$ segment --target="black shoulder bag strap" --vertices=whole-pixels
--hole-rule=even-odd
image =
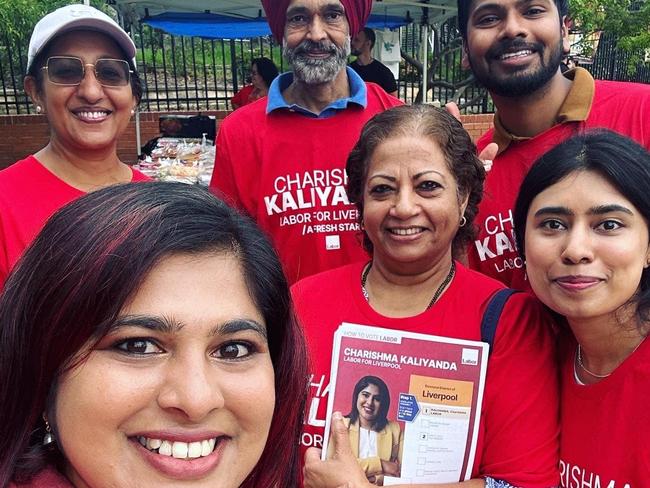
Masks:
[[[484,314],[481,325],[481,341],[488,343],[490,347],[489,354],[491,354],[493,348],[493,344],[499,319],[506,303],[510,296],[517,291],[509,288],[505,288],[498,291],[491,297]]]

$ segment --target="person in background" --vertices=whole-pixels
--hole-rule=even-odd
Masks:
[[[46,116],[49,124],[50,136],[47,146],[0,172],[0,287],[25,248],[42,227],[45,222],[58,208],[90,191],[110,184],[147,180],[146,176],[123,163],[117,155],[117,141],[125,131],[142,95],[142,87],[135,65],[135,45],[128,35],[107,15],[89,6],[75,4],[60,8],[42,18],[34,27],[29,46],[25,90],[36,107],[36,112]]]
[[[541,155],[568,137],[589,128],[607,128],[632,138],[650,150],[650,85],[596,80],[584,68],[576,68],[563,75],[560,68],[562,58],[569,53],[569,33],[568,0],[546,0],[533,4],[516,0],[458,0],[458,21],[464,44],[463,63],[488,90],[496,108],[494,127],[480,138],[476,145],[481,153],[492,143],[498,146],[497,157],[486,157],[494,162],[486,178],[485,193],[477,218],[478,236],[468,247],[469,266],[514,288],[529,289],[523,262],[517,253],[513,233],[512,210],[521,182],[534,161]]]
[[[397,84],[392,72],[387,67],[377,60],[372,57],[372,50],[375,44],[376,37],[373,29],[366,27],[352,39],[351,47],[353,55],[357,57],[355,61],[350,64],[350,67],[355,70],[364,81],[378,84],[388,93],[393,96],[397,96],[398,90]]]
[[[86,195],[59,210],[44,227],[11,274],[0,298],[0,418],[0,488],[141,488],[146,487],[295,488],[299,481],[298,441],[306,392],[307,361],[303,336],[293,316],[288,286],[274,249],[255,225],[200,187],[178,183],[154,182],[111,186]]]
[[[561,487],[568,488],[579,485],[579,480],[588,480],[592,486],[630,487],[647,486],[650,469],[647,440],[650,435],[650,414],[647,407],[650,401],[650,341],[646,340],[650,327],[650,153],[632,140],[610,131],[594,131],[572,137],[542,156],[523,180],[514,210],[514,221],[518,246],[526,262],[526,268],[532,289],[539,299],[564,319],[560,337],[561,389],[561,434],[560,463]]]
[[[367,123],[347,162],[349,200],[357,205],[364,234],[364,242],[372,257],[369,262],[355,263],[301,280],[291,288],[297,314],[305,332],[311,357],[311,391],[303,437],[323,436],[328,395],[333,335],[341,323],[345,322],[468,340],[482,340],[481,323],[488,303],[504,285],[463,266],[454,256],[456,250],[462,250],[474,234],[473,220],[481,197],[485,173],[469,135],[452,115],[428,105],[396,107],[377,115]],[[557,376],[552,319],[532,296],[519,292],[508,299],[499,319],[489,358],[474,461],[468,486],[544,488],[557,485],[559,432]],[[370,483],[351,451],[342,417],[333,419],[335,434],[335,459],[320,462],[317,448],[306,451],[305,482],[309,488],[366,487]],[[461,472],[461,466],[448,466],[449,471]],[[346,453],[339,450],[347,445]]]
[[[251,70],[250,74],[251,80],[251,84],[244,87],[240,90],[231,98],[231,103],[234,110],[263,97],[267,96],[269,88],[273,80],[279,73],[277,68],[271,59],[264,57],[253,59],[251,66]]]
[[[262,0],[273,35],[283,46],[283,54],[292,67],[292,72],[282,74],[272,82],[266,103],[255,103],[233,112],[220,124],[216,146],[215,166],[210,187],[228,202],[249,214],[270,235],[279,254],[290,283],[315,273],[366,258],[366,254],[357,239],[358,225],[356,209],[349,203],[345,194],[345,161],[365,122],[375,114],[401,103],[374,84],[367,85],[346,63],[350,50],[350,37],[359,31],[370,14],[372,0]]]

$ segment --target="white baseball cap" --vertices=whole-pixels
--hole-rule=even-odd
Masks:
[[[29,70],[35,58],[51,39],[59,35],[72,30],[83,29],[100,32],[107,35],[118,44],[135,66],[136,46],[127,33],[112,19],[104,13],[92,7],[81,4],[75,4],[62,7],[44,16],[35,26],[30,41],[28,53],[27,72]]]

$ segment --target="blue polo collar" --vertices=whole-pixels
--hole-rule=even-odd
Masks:
[[[349,104],[356,104],[366,109],[367,103],[367,90],[365,82],[362,79],[352,68],[346,67],[347,74],[350,88],[350,96],[336,100],[326,106],[320,114],[316,114],[309,110],[296,104],[288,104],[281,93],[293,82],[293,72],[288,72],[284,73],[275,78],[269,87],[266,112],[267,114],[278,109],[287,109],[314,118],[326,118],[335,115],[337,111],[342,110],[347,108]]]

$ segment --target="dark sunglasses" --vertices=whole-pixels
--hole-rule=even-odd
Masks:
[[[47,75],[50,82],[57,85],[74,86],[79,85],[85,76],[85,66],[92,66],[97,80],[102,86],[109,87],[119,87],[128,85],[130,81],[130,75],[133,71],[131,70],[127,61],[118,59],[102,58],[96,60],[94,64],[88,63],[84,64],[82,59],[76,57],[66,56],[53,56],[47,59],[46,65],[42,69],[47,71]]]

